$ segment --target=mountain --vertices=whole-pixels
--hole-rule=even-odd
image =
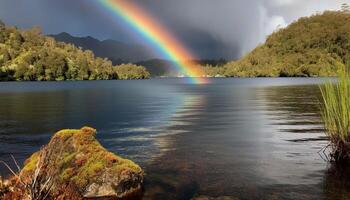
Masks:
[[[84,49],[93,51],[95,55],[101,57],[105,57],[111,60],[115,64],[119,64],[131,62],[145,67],[150,73],[153,77],[158,76],[179,76],[176,65],[173,61],[162,59],[156,59],[149,49],[145,47],[138,45],[133,45],[127,44],[110,39],[108,40],[101,41],[97,39],[90,36],[84,37],[77,37],[73,36],[68,33],[63,32],[56,35],[49,35],[59,41],[73,44]],[[213,65],[213,66],[226,64],[226,60],[222,59],[217,60],[197,60],[197,62],[203,65]]]
[[[130,62],[135,62],[150,59],[154,57],[150,50],[143,46],[139,45],[128,44],[113,40],[110,39],[101,41],[97,39],[90,36],[84,37],[77,37],[73,36],[68,33],[63,32],[56,35],[49,35],[59,41],[73,44],[84,49],[93,51],[96,56],[101,57],[105,57],[112,60],[113,64],[118,64]]]
[[[286,28],[276,31],[267,38],[266,42],[258,47],[238,61],[229,62],[226,66],[225,75],[231,77],[245,77],[268,76],[335,76],[339,68],[343,67],[350,62],[350,15],[349,11],[326,11],[326,12],[308,17],[304,17],[293,23]]]
[[[135,63],[137,65],[144,66],[151,75],[151,76],[155,77],[160,76],[171,76],[169,77],[178,76],[179,74],[179,72],[177,70],[176,63],[173,62],[168,60],[158,59],[152,59],[148,60],[142,61]]]

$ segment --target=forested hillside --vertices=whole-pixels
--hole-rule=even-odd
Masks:
[[[343,67],[350,62],[350,11],[344,10],[342,11],[329,11],[309,17],[302,18],[283,29],[278,30],[269,36],[264,44],[259,46],[240,60],[226,63],[223,62],[215,65],[206,65],[202,63],[204,70],[203,76],[250,77],[269,77],[302,76],[312,77],[321,76],[335,76],[339,68]],[[93,51],[80,49],[74,45],[56,41],[53,37],[43,36],[39,28],[33,28],[29,30],[20,30],[14,27],[9,27],[0,22],[0,80],[28,80],[32,81],[75,80],[95,80],[120,79],[138,79],[149,78],[150,75],[146,68],[131,64],[113,66],[111,60],[95,57]],[[172,69],[170,65],[166,68],[158,62],[144,63],[151,70],[154,76],[159,76]]]
[[[51,37],[43,36],[39,28],[33,28],[29,30],[20,30],[15,27],[9,27],[0,21],[0,80],[41,81],[76,80],[105,80],[122,78],[133,79],[141,79],[149,77],[149,73],[142,67],[129,64],[127,72],[124,69],[122,76],[119,78],[118,69],[119,66],[113,66],[111,60],[95,57],[93,51],[83,50],[72,45],[57,41]]]
[[[269,36],[264,44],[259,46],[240,60],[228,63],[225,67],[225,76],[231,77],[284,76],[306,76],[310,77],[317,76],[334,76],[339,68],[344,66],[348,62],[350,62],[350,14],[347,9],[342,11],[327,11],[323,13],[309,17],[305,17],[300,19],[286,28],[278,31]]]

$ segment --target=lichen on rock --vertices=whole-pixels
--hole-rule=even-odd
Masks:
[[[130,160],[124,159],[106,150],[96,139],[96,130],[89,127],[84,127],[79,130],[74,130],[68,129],[57,132],[52,138],[50,142],[39,151],[33,154],[30,158],[26,160],[20,175],[25,178],[22,180],[30,180],[37,168],[39,160],[43,160],[44,169],[40,171],[46,176],[52,177],[53,187],[57,194],[51,194],[64,198],[64,192],[69,190],[61,188],[68,188],[76,193],[82,198],[102,198],[122,199],[141,195],[144,173],[142,169],[136,164]],[[43,155],[46,159],[41,159]]]

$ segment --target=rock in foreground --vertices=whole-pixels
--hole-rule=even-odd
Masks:
[[[63,130],[56,133],[52,138],[50,142],[39,151],[35,153],[26,161],[24,166],[20,173],[22,185],[34,185],[36,180],[42,182],[33,186],[41,189],[50,191],[48,195],[55,199],[72,199],[73,195],[77,199],[87,198],[120,199],[133,198],[141,195],[144,174],[141,168],[131,161],[119,157],[103,148],[99,142],[95,139],[96,129],[85,127],[79,130]],[[28,193],[34,193],[31,189]]]

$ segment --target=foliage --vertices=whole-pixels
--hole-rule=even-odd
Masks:
[[[110,60],[95,57],[93,52],[89,50],[85,51],[70,44],[59,42],[52,38],[42,35],[40,28],[35,27],[29,30],[20,30],[14,27],[7,27],[0,20],[0,80],[11,81],[9,80],[26,81],[50,81],[73,80],[102,80],[117,79],[118,76]],[[129,77],[144,77],[144,73],[142,70],[142,74],[133,74]],[[131,71],[135,73],[139,72],[139,66]]]
[[[115,73],[118,75],[119,79],[127,80],[128,79],[146,79],[150,77],[150,73],[147,71],[145,67],[136,65],[134,64],[123,64],[114,68]]]
[[[321,87],[322,97],[323,97],[322,112],[322,116],[325,126],[327,136],[329,136],[331,143],[332,151],[332,158],[336,161],[350,161],[350,84],[349,69],[343,69],[340,74],[338,82],[334,83],[330,82]]]
[[[259,46],[240,60],[231,62],[225,65],[226,70],[224,75],[230,77],[272,77],[304,76],[308,77],[323,76],[336,76],[338,69],[341,69],[350,58],[350,15],[348,11],[328,11],[309,17],[303,17],[286,28],[273,33],[269,36],[264,44]]]
[[[225,72],[225,68],[221,66],[213,66],[208,64],[204,66],[202,66],[205,76],[210,77],[222,77]]]

